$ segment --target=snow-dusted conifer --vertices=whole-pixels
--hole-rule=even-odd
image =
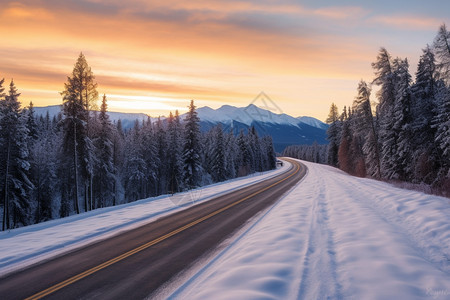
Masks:
[[[3,79],[0,83],[0,122],[1,133],[0,131],[0,168],[2,176],[0,184],[0,189],[2,193],[3,211],[3,220],[2,229],[6,230],[12,227],[14,228],[21,225],[28,225],[31,216],[29,199],[30,190],[34,187],[28,177],[28,172],[30,168],[28,142],[27,117],[20,108],[19,98],[20,94],[17,89],[13,81],[11,81],[8,94],[3,98],[3,89],[1,86]]]
[[[189,110],[185,117],[184,142],[183,152],[182,156],[183,164],[183,177],[185,186],[190,189],[199,186],[201,178],[202,171],[201,164],[201,156],[200,133],[199,124],[200,120],[197,114],[193,99],[189,106]]]

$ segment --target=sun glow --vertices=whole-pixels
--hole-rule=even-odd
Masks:
[[[177,109],[180,114],[186,112],[187,108],[188,100],[169,99],[169,98],[150,96],[137,96],[117,95],[113,94],[111,95],[107,95],[108,101],[109,111],[121,111],[141,113],[145,113],[153,116],[166,115],[166,117],[170,111],[174,113]],[[181,105],[182,103],[187,105]]]

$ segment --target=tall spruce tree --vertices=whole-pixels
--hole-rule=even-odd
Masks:
[[[353,104],[353,113],[352,115],[357,125],[355,126],[356,134],[363,138],[364,138],[363,151],[365,159],[365,167],[368,174],[373,177],[380,178],[381,168],[380,155],[380,151],[377,126],[373,115],[370,101],[371,89],[365,81],[361,80],[358,85],[357,92],[358,93]]]
[[[71,170],[68,174],[67,183],[65,186],[68,190],[64,192],[62,201],[66,201],[65,197],[69,196],[73,201],[76,213],[80,213],[79,197],[80,198],[79,188],[83,184],[84,188],[85,210],[88,210],[89,187],[92,186],[94,162],[94,147],[88,133],[89,111],[98,96],[96,89],[97,85],[94,81],[95,78],[83,54],[81,53],[75,65],[71,75],[67,79],[67,83],[65,83],[65,90],[61,93],[63,97],[63,108],[64,118],[62,124],[64,134],[63,143],[63,147],[64,155],[62,156],[65,161],[62,164],[66,170]],[[67,215],[67,211],[62,211],[62,216]],[[70,163],[65,159],[71,157]]]
[[[168,186],[167,191],[173,194],[180,191],[183,185],[182,174],[183,171],[181,163],[182,163],[182,149],[183,145],[182,134],[182,129],[179,114],[177,109],[174,117],[171,112],[168,119],[168,155],[168,167]]]
[[[186,187],[190,189],[199,186],[201,182],[201,176],[202,172],[201,159],[200,131],[199,124],[200,120],[197,113],[196,108],[192,99],[189,106],[189,110],[185,117],[184,142],[183,152],[182,156],[183,164],[183,176],[184,182]]]
[[[341,130],[341,122],[339,122],[339,115],[337,106],[333,103],[332,103],[329,114],[326,121],[327,124],[331,124],[327,131],[327,138],[329,142],[328,163],[333,166],[338,166],[338,154],[339,146],[341,138],[340,134]]]
[[[439,29],[438,33],[434,41],[434,51],[436,56],[438,60],[436,65],[438,72],[437,74],[439,79],[442,79],[448,85],[450,85],[450,31],[448,31],[445,24],[442,24]]]
[[[107,99],[105,94],[102,99],[101,109],[99,115],[100,129],[93,141],[95,146],[97,161],[95,171],[95,179],[94,177],[95,186],[94,193],[95,199],[94,208],[109,206],[112,204],[114,195],[114,188],[115,174],[113,162],[113,145],[112,141],[113,137],[113,127],[107,112]]]
[[[5,230],[22,225],[26,225],[30,222],[31,210],[29,200],[30,192],[33,186],[28,177],[28,172],[30,167],[28,143],[29,133],[27,126],[27,115],[20,109],[19,94],[13,81],[11,81],[9,91],[7,95],[3,94],[4,89],[2,87],[4,80],[0,80],[0,127],[2,130],[0,132],[0,167],[2,178],[0,185],[0,190],[2,191],[3,207],[2,230]]]

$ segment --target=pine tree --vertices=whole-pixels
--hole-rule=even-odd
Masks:
[[[2,229],[5,230],[11,228],[11,218],[14,227],[21,225],[28,225],[30,218],[30,205],[29,200],[30,192],[33,186],[28,177],[28,173],[30,166],[28,159],[29,154],[28,143],[29,133],[26,126],[27,122],[27,117],[20,108],[20,104],[18,99],[20,95],[17,90],[13,81],[11,81],[8,95],[3,98],[3,89],[1,85],[4,81],[3,79],[0,83],[0,128],[2,128],[0,135],[0,152],[0,169],[3,176],[0,188],[2,192],[3,204],[3,222]]]
[[[436,67],[434,54],[428,45],[424,50],[418,64],[415,83],[411,88],[412,92],[412,99],[411,108],[413,120],[412,128],[414,135],[412,143],[414,154],[413,160],[416,161],[414,175],[414,182],[423,182],[430,184],[436,176],[435,172],[436,168],[437,154],[434,139],[436,129],[432,127],[433,120],[436,110]]]
[[[437,74],[439,79],[442,79],[448,86],[450,83],[450,33],[447,29],[445,24],[442,24],[439,29],[438,35],[436,37],[434,43],[434,51],[438,60],[436,67],[437,67],[438,72]]]
[[[98,160],[96,165],[94,182],[96,182],[94,192],[96,203],[94,203],[94,208],[109,206],[112,204],[114,195],[114,180],[115,182],[113,159],[113,145],[112,141],[113,137],[113,127],[109,119],[109,115],[107,113],[107,99],[105,94],[102,99],[101,109],[99,115],[100,129],[97,135],[94,139],[94,143],[96,151],[96,156]]]
[[[127,136],[126,141],[125,157],[126,157],[123,176],[124,178],[125,193],[128,203],[142,198],[143,192],[143,188],[146,176],[146,164],[142,152],[142,147],[143,147],[139,124],[137,119],[134,126]]]
[[[222,127],[219,123],[219,125],[212,129],[213,137],[214,141],[213,141],[212,164],[212,177],[214,182],[218,182],[223,181],[227,179],[226,175],[225,156],[225,142]]]
[[[364,139],[362,151],[363,150],[365,159],[365,168],[368,174],[376,178],[380,178],[381,169],[379,141],[378,136],[378,131],[372,111],[370,101],[371,89],[365,81],[361,80],[358,86],[357,91],[358,93],[353,104],[353,110],[354,112],[351,116],[353,117],[356,124],[355,129],[356,134]]]
[[[350,125],[349,120],[343,123],[341,138],[339,145],[338,154],[338,160],[339,168],[344,171],[350,174],[353,173],[353,164],[351,152],[352,135],[350,129]],[[310,160],[311,158],[307,159]]]
[[[197,114],[195,105],[193,100],[191,100],[188,113],[186,114],[185,121],[184,139],[183,156],[182,155],[183,162],[183,175],[185,186],[190,189],[199,186],[201,178],[202,169],[201,168],[201,157],[200,153],[201,149],[200,140],[200,133],[199,124],[200,120]]]
[[[377,61],[372,64],[376,76],[372,83],[380,86],[380,89],[377,94],[379,102],[377,109],[379,114],[379,120],[378,120],[380,128],[378,137],[381,146],[380,150],[381,172],[381,176],[387,179],[390,175],[390,162],[392,161],[392,157],[396,140],[393,131],[391,130],[393,120],[395,97],[395,76],[392,65],[392,60],[390,55],[385,48],[381,48],[377,57]]]
[[[94,81],[94,76],[83,54],[81,53],[76,63],[72,72],[72,76],[68,76],[68,81],[65,85],[65,90],[61,93],[63,97],[63,108],[64,118],[62,122],[64,137],[63,144],[64,156],[63,154],[64,161],[61,165],[67,170],[72,170],[69,174],[70,178],[65,186],[68,190],[63,192],[64,196],[62,201],[65,201],[64,197],[68,196],[73,199],[76,213],[80,213],[79,196],[79,188],[81,183],[84,183],[84,188],[85,210],[88,210],[89,186],[92,192],[92,185],[94,161],[94,147],[88,134],[89,110],[98,96],[96,89],[97,84]],[[66,157],[72,157],[72,163],[66,162]],[[64,217],[68,212],[62,212]],[[73,181],[73,186],[69,183]]]
[[[53,208],[56,204],[54,200],[60,188],[60,182],[57,173],[57,164],[58,152],[60,148],[61,136],[50,119],[48,111],[46,117],[40,119],[38,123],[37,138],[30,151],[31,155],[31,177],[32,181],[35,186],[34,193],[34,197],[36,202],[35,219],[36,223],[53,219]]]
[[[168,183],[167,180],[167,173],[168,149],[167,136],[166,131],[163,125],[161,118],[157,119],[155,132],[156,150],[156,154],[158,157],[158,162],[156,171],[157,185],[157,195],[162,194],[167,192]]]
[[[239,151],[239,155],[237,161],[237,166],[238,170],[237,171],[238,177],[245,176],[251,173],[251,158],[252,156],[250,147],[247,141],[247,139],[244,135],[242,128],[237,138],[237,144]]]
[[[167,189],[171,194],[181,191],[183,182],[182,175],[183,170],[181,165],[182,157],[182,149],[183,145],[182,136],[182,128],[179,115],[178,110],[177,110],[174,117],[172,113],[170,113],[168,121],[168,169],[168,187]]]
[[[339,115],[337,106],[333,103],[332,103],[328,117],[326,121],[327,124],[331,124],[327,131],[327,138],[329,142],[328,163],[333,166],[338,166],[338,154],[339,146],[341,138],[340,134],[341,128],[341,123],[339,120]]]
[[[411,160],[412,154],[411,147],[413,135],[412,126],[413,121],[411,111],[411,76],[408,69],[409,65],[407,59],[403,60],[397,59],[394,62],[396,71],[395,90],[396,91],[395,100],[392,131],[394,131],[396,138],[396,150],[393,156],[393,162],[391,170],[391,178],[396,178],[402,180],[406,180],[410,179],[411,170]]]

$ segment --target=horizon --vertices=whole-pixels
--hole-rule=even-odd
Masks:
[[[408,57],[413,78],[421,50],[428,44],[432,44],[440,25],[444,23],[450,25],[450,3],[441,1],[409,1],[408,6],[383,0],[376,3],[353,1],[337,4],[330,0],[319,3],[312,1],[293,2],[289,0],[275,3],[264,1],[231,1],[225,6],[219,1],[187,3],[175,0],[167,2],[133,0],[129,2],[96,0],[70,1],[7,1],[0,13],[4,21],[0,26],[3,42],[0,46],[1,77],[7,82],[13,78],[20,93],[22,106],[27,106],[31,100],[37,107],[62,104],[61,92],[80,52],[84,53],[98,84],[99,94],[106,94],[110,111],[166,115],[171,111],[186,112],[188,99],[194,99],[198,107],[206,106],[216,109],[225,104],[241,107],[248,105],[263,91],[275,102],[280,111],[299,116],[310,116],[322,121],[326,119],[332,102],[341,110],[353,102],[359,80],[371,81],[374,77],[371,64],[375,59],[380,47],[385,47],[393,57]]]
[[[317,120],[325,124],[327,124],[325,122],[321,120],[311,116],[302,115],[300,116],[295,116],[288,114],[284,112],[279,113],[266,109],[255,104],[251,103],[246,106],[234,106],[226,104],[224,104],[220,107],[216,109],[210,107],[206,105],[200,107],[196,107],[196,110],[203,108],[207,108],[212,109],[216,111],[224,106],[230,106],[234,108],[243,109],[244,109],[252,105],[256,106],[257,108],[265,110],[273,113],[277,115],[281,115],[284,114],[297,119],[300,118],[312,118]],[[151,115],[144,112],[133,112],[113,111],[108,109],[107,112],[108,113],[133,114],[142,114],[149,117],[153,119],[162,118],[168,118],[168,115]],[[55,105],[39,106],[33,106],[34,109],[39,108],[43,108],[43,109],[47,108],[52,107],[62,106],[62,104],[53,104]],[[174,111],[170,111],[170,112],[174,114],[176,112]],[[184,113],[180,113],[180,116],[186,114]],[[100,110],[98,109],[93,110],[99,112]]]

